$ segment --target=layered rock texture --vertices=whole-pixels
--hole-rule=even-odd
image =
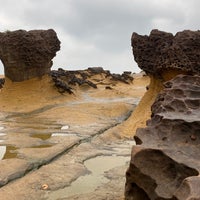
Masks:
[[[135,139],[137,145],[133,147],[131,157],[131,162],[126,174],[125,199],[130,200],[195,200],[200,199],[200,178],[199,174],[200,170],[200,149],[200,77],[199,75],[200,69],[199,57],[200,53],[200,32],[185,31],[180,32],[175,35],[154,30],[149,36],[140,36],[134,33],[132,38],[133,52],[136,60],[141,68],[145,70],[151,77],[151,81],[160,80],[159,85],[165,89],[157,95],[156,99],[152,106],[150,104],[146,107],[151,107],[151,119],[146,122],[146,128],[139,128],[136,132]],[[165,79],[170,81],[164,83]],[[150,91],[152,86],[157,85],[150,85]],[[176,77],[171,79],[174,75]]]
[[[47,30],[35,30],[27,31],[23,30],[11,31],[0,33],[0,58],[4,66],[5,76],[14,81],[22,81],[37,77],[40,77],[44,75],[49,73],[52,65],[52,60],[54,56],[55,58],[56,53],[60,48],[60,42],[58,39],[55,31],[51,29]]]

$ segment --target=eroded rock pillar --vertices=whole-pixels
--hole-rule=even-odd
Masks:
[[[4,66],[5,76],[14,82],[18,82],[26,80],[33,78],[42,76],[49,73],[52,66],[52,59],[56,56],[56,52],[60,49],[60,42],[55,31],[51,29],[47,30],[35,30],[27,31],[23,30],[11,31],[0,33],[0,58]]]

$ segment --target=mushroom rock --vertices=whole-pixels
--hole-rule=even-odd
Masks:
[[[178,32],[174,37],[173,34],[157,30],[152,30],[149,36],[143,36],[136,33],[132,34],[131,42],[134,58],[138,65],[150,78],[150,83],[149,88],[141,100],[139,104],[131,116],[127,121],[127,126],[128,131],[124,130],[123,133],[126,136],[133,136],[138,128],[145,127],[146,125],[146,121],[150,118],[151,114],[151,106],[155,100],[158,94],[163,88],[163,83],[173,78],[179,74],[200,74],[200,31],[193,31],[187,30],[180,32]]]
[[[125,192],[126,200],[144,200],[142,199],[154,200],[158,199],[162,200],[179,200],[200,199],[200,175],[199,177],[200,169],[200,114],[200,75],[179,75],[164,84],[165,88],[158,96],[152,107],[152,114],[151,119],[147,121],[147,127],[138,129],[135,136],[136,143],[137,145],[132,148],[131,162],[126,174],[126,183]],[[142,194],[146,198],[141,198]]]
[[[27,31],[23,30],[11,31],[0,33],[0,58],[4,66],[5,76],[7,78],[14,82],[19,82],[33,78],[40,77],[44,75],[49,73],[52,65],[52,60],[55,56],[57,51],[60,50],[60,42],[57,36],[55,31],[51,29],[47,30],[35,30]]]
[[[54,103],[58,103],[63,100],[55,89],[54,84],[50,75],[50,71],[52,64],[52,60],[56,53],[60,48],[60,42],[54,30],[50,29],[48,30],[38,30],[24,31],[26,30],[8,31],[0,34],[0,58],[4,66],[5,76],[5,85],[3,78],[0,84],[0,88],[3,86],[0,97],[1,111],[9,112],[13,112],[13,110],[23,112],[28,112],[42,107]]]
[[[162,75],[167,70],[173,71],[174,70],[178,71],[178,70],[187,72],[191,72],[193,74],[200,74],[200,31],[194,31],[186,30],[178,33],[174,36],[170,33],[165,32],[157,30],[152,30],[149,36],[141,36],[133,32],[131,41],[132,43],[133,52],[135,60],[138,64],[138,66],[148,74],[154,75],[158,77]]]

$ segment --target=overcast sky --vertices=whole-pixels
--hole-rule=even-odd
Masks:
[[[157,29],[174,33],[187,29],[196,30],[200,29],[200,0],[0,0],[0,31],[23,29],[27,30],[36,29],[47,29],[52,28],[56,31],[61,43],[61,48],[54,60],[53,69],[61,67],[65,69],[81,69],[96,66],[101,66],[114,72],[120,73],[126,70],[136,72],[140,71],[134,61],[130,44],[130,39],[133,31],[142,34],[148,34],[153,29]],[[3,68],[0,64],[0,73],[3,73]]]

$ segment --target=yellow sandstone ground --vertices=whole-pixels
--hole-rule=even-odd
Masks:
[[[78,131],[79,127],[87,127],[91,133],[90,126],[98,126],[98,123],[104,121],[101,119],[114,119],[119,116],[123,116],[133,109],[133,103],[134,97],[140,99],[146,91],[146,86],[149,85],[149,77],[142,74],[134,75],[134,79],[132,83],[126,84],[122,82],[109,80],[102,76],[98,75],[94,77],[91,77],[91,81],[97,84],[97,90],[86,85],[75,87],[74,94],[60,94],[55,87],[50,77],[46,76],[39,79],[37,78],[18,83],[16,82],[12,82],[7,78],[3,88],[0,92],[0,108],[1,114],[11,114],[20,113],[14,119],[6,122],[6,127],[10,128],[9,133],[13,127],[17,126],[19,132],[20,128],[24,129],[24,123],[34,127],[42,128],[37,123],[44,120],[47,125],[51,126],[54,121],[59,124],[59,119],[61,124],[66,124]],[[27,148],[28,144],[32,146],[36,142],[43,141],[37,138],[31,137],[27,134],[13,132],[11,136],[7,138],[9,144],[20,146],[22,152],[26,155],[29,150],[34,151],[36,148]],[[123,187],[121,187],[120,195],[122,196],[120,199],[123,199]],[[47,134],[44,142],[51,139],[49,135]],[[28,113],[28,117],[20,118],[24,113]],[[23,135],[23,144],[21,139],[18,134]],[[41,156],[42,152],[46,153],[49,151],[43,151],[39,149]],[[116,137],[110,137],[109,140],[114,140]],[[100,140],[94,140],[97,145]],[[18,190],[20,196],[21,187]],[[110,89],[106,89],[105,86],[110,87]],[[26,183],[21,180],[22,185]],[[123,142],[123,140],[118,140],[118,142]],[[77,151],[79,156],[81,151]],[[24,120],[22,124],[20,120]],[[6,150],[10,150],[8,146]],[[124,170],[121,174],[125,174]],[[3,195],[7,195],[6,191]],[[31,152],[29,156],[33,155]],[[31,113],[37,113],[35,115]],[[124,127],[126,129],[126,123]],[[61,138],[63,141],[65,138]],[[123,137],[124,135],[119,136]]]
[[[3,88],[0,92],[0,99],[1,111],[6,112],[28,112],[48,106],[79,101],[84,98],[89,98],[90,100],[88,104],[79,105],[79,107],[74,106],[73,113],[79,117],[79,110],[88,110],[96,115],[103,109],[97,109],[100,105],[102,100],[107,98],[112,99],[119,98],[127,98],[131,97],[142,98],[135,110],[128,119],[121,124],[109,130],[108,135],[118,137],[125,137],[129,138],[134,136],[137,128],[146,127],[146,121],[151,117],[151,107],[158,93],[162,90],[163,86],[162,87],[163,82],[169,80],[181,72],[177,71],[167,71],[162,74],[163,80],[161,80],[152,76],[150,78],[142,73],[134,75],[134,80],[132,84],[126,84],[122,82],[108,80],[102,75],[98,75],[91,77],[91,81],[97,84],[98,89],[93,89],[86,85],[79,87],[77,86],[74,94],[70,95],[66,93],[61,95],[54,86],[50,77],[46,75],[41,78],[36,78],[22,82],[13,82],[6,78],[6,82]],[[106,116],[114,117],[119,111],[127,112],[128,108],[120,103],[114,102],[112,107],[106,108],[104,110]],[[64,111],[63,108],[52,109],[48,111],[48,116],[55,115],[61,119],[71,115],[70,107],[67,107]],[[87,114],[82,118],[82,122],[85,123],[91,121],[91,118],[87,118]],[[112,89],[105,89],[105,86],[108,86]],[[146,92],[146,85],[149,89]],[[74,112],[77,108],[77,113]]]
[[[135,94],[139,96],[140,96],[144,95],[140,101],[136,108],[129,118],[125,121],[112,129],[110,129],[106,135],[107,135],[107,137],[101,139],[108,140],[110,136],[111,137],[113,138],[113,136],[119,138],[119,137],[124,138],[122,137],[128,138],[132,138],[135,134],[137,128],[141,128],[146,126],[146,121],[150,118],[151,114],[151,106],[155,100],[158,94],[162,89],[163,88],[162,83],[159,79],[156,79],[152,77],[150,77],[150,83],[148,86],[149,77],[141,77],[143,78],[139,78],[136,82],[136,85],[144,86],[147,85],[149,89],[145,92],[141,89],[142,90]]]
[[[138,90],[138,94],[134,89],[134,91],[132,95],[143,97],[134,111],[129,118],[125,121],[107,132],[106,137],[102,138],[104,140],[109,140],[109,138],[115,138],[113,137],[122,138],[131,138],[135,135],[136,131],[138,128],[142,128],[146,126],[146,122],[151,116],[151,107],[155,100],[158,94],[162,91],[163,87],[163,83],[173,78],[179,74],[187,74],[187,72],[184,72],[180,70],[165,70],[165,72],[161,72],[160,74],[160,78],[150,75],[150,77],[147,76],[145,81],[145,77],[139,78],[134,80],[133,87],[138,88],[137,86],[143,86],[148,85],[148,91],[144,92],[144,90]],[[147,83],[147,79],[149,82],[149,78],[150,78],[150,82],[149,86]]]
[[[120,128],[122,132],[121,133],[122,136],[129,137],[134,135],[137,128],[142,128],[146,126],[146,121],[150,118],[151,114],[151,106],[155,100],[158,94],[162,89],[163,88],[162,83],[159,79],[155,79],[152,77],[150,77],[150,83],[148,91],[145,93],[138,105],[132,114],[128,119],[128,120],[123,123]]]
[[[67,95],[67,99],[65,95],[60,95],[54,87],[52,82],[49,76],[44,76],[41,78],[36,78],[21,82],[13,82],[7,78],[6,78],[4,87],[3,88],[0,92],[0,99],[1,111],[8,112],[28,112],[45,106],[62,102],[67,101],[71,101],[75,99],[76,98],[72,95]]]
[[[6,78],[5,84],[3,88],[0,92],[0,106],[1,112],[29,112],[50,106],[59,105],[65,103],[72,103],[74,102],[89,99],[88,105],[84,104],[73,105],[73,107],[67,106],[64,108],[59,106],[55,108],[46,110],[47,111],[39,115],[57,116],[57,119],[71,121],[75,118],[79,119],[80,123],[86,124],[92,121],[91,115],[87,115],[88,112],[98,116],[103,111],[105,116],[110,117],[116,116],[120,112],[127,112],[129,108],[120,102],[114,102],[108,105],[101,103],[106,99],[129,98],[139,98],[143,97],[136,109],[127,120],[112,129],[109,130],[108,136],[111,141],[114,138],[133,137],[137,128],[145,126],[146,120],[150,118],[151,112],[151,106],[160,90],[162,89],[162,85],[160,81],[151,77],[150,86],[149,83],[149,77],[141,73],[135,75],[132,84],[126,84],[122,82],[108,80],[102,75],[92,76],[91,81],[97,84],[98,89],[93,89],[86,85],[79,87],[77,86],[74,94],[60,94],[54,86],[50,76],[44,76],[41,78],[36,78],[22,82],[13,82]],[[147,92],[145,88],[149,85],[149,90]],[[108,86],[112,89],[105,89],[105,86]]]

